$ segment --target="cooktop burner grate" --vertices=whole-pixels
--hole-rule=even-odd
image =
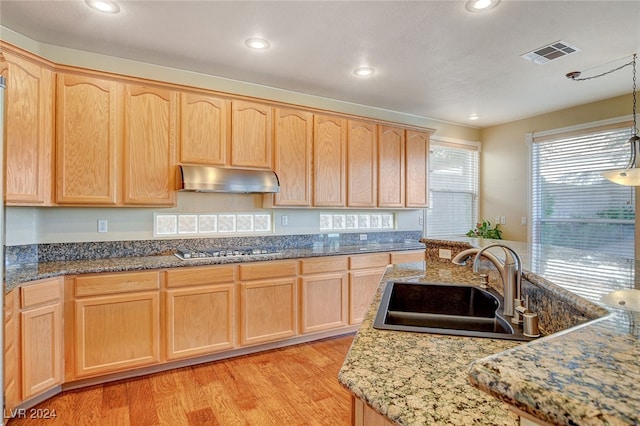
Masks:
[[[255,256],[270,254],[277,254],[278,252],[277,248],[269,246],[265,247],[250,247],[245,246],[241,247],[215,247],[198,250],[192,250],[184,248],[178,248],[175,256],[182,260],[187,260],[207,258],[227,258],[232,257]]]

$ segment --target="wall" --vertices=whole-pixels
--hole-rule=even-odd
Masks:
[[[6,207],[6,245],[14,245],[61,242],[140,240],[153,238],[153,212],[160,212],[247,212],[263,211],[261,196],[252,195],[210,194],[182,194],[178,195],[178,206],[172,209],[132,208],[56,208]],[[340,101],[197,73],[50,45],[32,40],[0,25],[0,39],[8,42],[59,64],[76,66],[211,89],[217,91],[254,97],[395,122],[403,124],[435,129],[435,134],[441,137],[474,141],[479,139],[479,129],[456,125],[418,116]],[[275,235],[293,235],[319,233],[319,214],[329,210],[274,209]],[[423,210],[397,211],[397,230],[404,231],[422,230]],[[97,219],[108,219],[108,233],[97,233]],[[288,215],[288,227],[281,226],[280,218],[284,214]]]
[[[273,211],[274,233],[268,235],[300,235],[320,233],[320,213],[332,211],[328,209],[262,209],[262,195],[212,194],[178,193],[178,206],[174,208],[81,208],[58,207],[52,208],[20,207],[6,207],[6,246],[51,243],[86,242],[147,240],[154,239],[153,228],[154,213],[200,213]],[[396,210],[397,231],[422,231],[423,210]],[[108,233],[97,233],[97,219],[106,219],[108,223]],[[281,215],[288,215],[288,226],[282,226]],[[348,209],[349,214],[362,211]],[[182,235],[166,238],[186,238]],[[362,233],[366,231],[356,231]]]
[[[482,142],[480,186],[480,219],[485,219],[494,223],[495,216],[505,216],[506,224],[502,226],[504,239],[519,241],[528,241],[528,226],[521,226],[521,219],[525,217],[528,224],[529,186],[529,148],[525,139],[526,134],[613,118],[630,116],[633,98],[629,94],[605,100],[545,114],[488,128],[482,129],[480,138]]]

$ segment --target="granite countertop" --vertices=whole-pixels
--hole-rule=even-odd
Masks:
[[[429,264],[426,270],[415,267],[401,265],[388,268],[369,310],[356,336],[339,374],[339,381],[357,397],[363,400],[388,418],[401,425],[518,425],[518,419],[503,403],[470,385],[468,381],[468,366],[473,360],[512,348],[520,343],[515,341],[390,331],[374,329],[373,324],[383,291],[388,281],[401,280],[452,283],[471,283],[476,281],[467,268],[454,268]]]
[[[252,255],[239,257],[219,258],[208,258],[181,260],[172,254],[110,258],[32,263],[25,263],[13,266],[7,267],[5,271],[5,293],[22,283],[39,279],[59,276],[92,273],[115,272],[197,266],[241,263],[285,259],[294,259],[323,256],[332,256],[410,250],[422,250],[425,246],[420,243],[409,242],[407,243],[374,243],[359,245],[321,245],[313,248],[291,249],[284,249],[275,254]]]
[[[517,418],[501,401],[550,424],[571,425],[640,425],[640,315],[612,308],[607,315],[600,299],[605,293],[624,288],[640,288],[635,273],[637,262],[603,255],[555,247],[533,247],[524,243],[502,242],[519,251],[527,280],[553,289],[562,297],[574,297],[577,303],[594,304],[590,309],[606,313],[599,319],[528,343],[486,339],[376,330],[372,326],[382,293],[376,296],[356,337],[339,376],[340,381],[355,395],[398,424],[409,425],[454,424],[517,424]],[[414,275],[396,267],[389,268],[381,283],[380,292],[388,280],[405,279],[433,282],[465,283],[472,279],[468,269],[429,260],[426,271],[413,270]],[[493,242],[464,238],[454,241],[425,240],[427,247],[434,244],[459,244],[458,248],[481,247]]]

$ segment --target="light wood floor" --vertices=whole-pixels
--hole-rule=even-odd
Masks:
[[[8,424],[12,426],[23,425],[115,425],[119,426],[170,425],[248,425],[252,426],[271,425],[310,425],[327,426],[350,425],[350,394],[338,382],[337,375],[353,339],[352,334],[260,353],[184,368],[63,393],[34,407],[56,411],[57,418],[48,420],[13,419]]]

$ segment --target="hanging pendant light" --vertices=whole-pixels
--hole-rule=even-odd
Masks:
[[[633,108],[633,120],[632,135],[628,142],[630,146],[630,161],[624,169],[615,169],[602,172],[602,176],[614,183],[627,186],[640,186],[640,168],[637,161],[640,160],[640,138],[637,134],[636,107],[636,62],[637,54],[634,54],[631,62],[612,70],[592,77],[580,78],[581,73],[576,71],[566,74],[566,77],[575,81],[580,81],[594,79],[611,73],[630,65],[632,66],[633,74],[633,88],[632,92]]]
[[[637,163],[639,157],[638,152],[640,148],[640,138],[637,134],[636,109],[636,54],[634,54],[632,63],[633,75],[633,89],[632,93],[633,105],[633,120],[632,135],[628,142],[630,145],[631,153],[629,162],[625,169],[617,169],[603,172],[602,175],[607,179],[615,183],[627,186],[640,186],[640,169]]]

